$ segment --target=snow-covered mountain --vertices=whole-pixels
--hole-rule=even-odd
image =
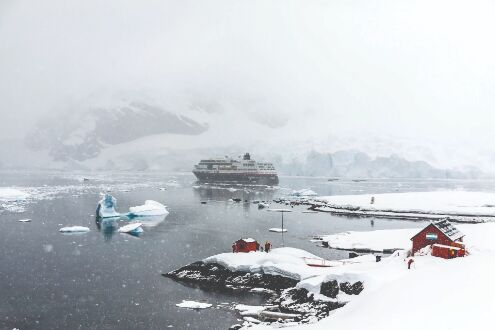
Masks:
[[[274,117],[256,109],[245,111],[238,105],[220,101],[216,102],[185,102],[180,106],[161,103],[141,97],[131,98],[110,98],[103,100],[90,99],[64,107],[56,116],[42,118],[24,140],[0,141],[0,151],[3,156],[0,162],[0,168],[15,168],[105,170],[142,170],[187,171],[201,158],[226,155],[237,156],[249,150],[257,160],[264,160],[273,162],[281,174],[292,175],[341,177],[448,178],[478,177],[484,175],[476,167],[456,168],[457,162],[448,167],[434,161],[437,151],[393,138],[367,139],[360,140],[339,135],[313,136],[309,123]]]
[[[40,121],[34,131],[26,137],[26,146],[35,151],[46,150],[55,161],[83,161],[97,157],[105,147],[126,143],[146,136],[167,133],[186,135],[199,135],[208,129],[207,125],[201,124],[187,117],[172,113],[161,108],[140,102],[130,102],[111,107],[91,107],[82,111],[69,111],[60,116],[46,118]]]

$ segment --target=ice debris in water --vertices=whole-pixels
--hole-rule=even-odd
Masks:
[[[24,192],[17,189],[9,188],[0,188],[0,201],[17,201],[24,200],[29,197],[29,194]]]
[[[181,308],[198,309],[202,309],[209,308],[213,305],[212,304],[206,303],[202,303],[200,302],[183,300],[182,303],[176,304],[176,306]]]
[[[17,221],[22,222],[31,222],[31,219],[20,219]]]
[[[313,197],[318,195],[317,193],[310,189],[302,189],[300,190],[293,190],[291,194],[291,196],[298,197]]]
[[[120,215],[115,209],[117,203],[115,198],[109,194],[104,194],[102,199],[99,202],[97,208],[97,215],[102,218],[117,217],[121,216]]]
[[[130,211],[129,216],[133,217],[142,216],[148,216],[167,215],[169,214],[168,209],[167,211],[166,206],[158,202],[151,200],[146,200],[144,204],[139,206],[130,207],[129,210]]]
[[[143,232],[143,231],[142,227],[141,229],[142,223],[138,222],[134,223],[132,223],[124,226],[118,229],[118,232],[123,233],[134,233],[134,234]]]
[[[88,232],[91,230],[87,227],[81,226],[71,226],[67,227],[64,227],[59,229],[60,232],[65,233],[81,233]]]

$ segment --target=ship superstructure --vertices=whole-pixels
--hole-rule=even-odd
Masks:
[[[212,159],[205,159],[200,161],[194,168],[193,172],[200,182],[214,182],[237,183],[262,184],[265,185],[277,185],[279,181],[278,179],[278,175],[272,163],[266,162],[257,162],[251,159],[250,154],[246,153],[242,158],[234,159],[229,157]]]

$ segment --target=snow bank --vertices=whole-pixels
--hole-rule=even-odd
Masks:
[[[319,258],[316,256],[303,250],[288,247],[272,249],[269,253],[263,252],[237,253],[225,253],[216,255],[202,260],[206,263],[217,263],[232,271],[240,271],[256,273],[262,273],[274,275],[279,275],[298,280],[317,275],[322,274],[323,270],[321,268],[311,267],[306,264],[304,258]]]
[[[176,306],[181,308],[198,309],[202,309],[209,308],[213,305],[212,304],[204,303],[193,301],[183,300],[182,303],[176,304]]]
[[[66,233],[83,233],[88,232],[91,230],[87,227],[81,226],[71,226],[67,227],[64,227],[59,229],[59,232]]]
[[[416,258],[415,266],[410,272],[398,259],[399,269],[396,264],[386,266],[380,273],[384,275],[384,270],[394,273],[394,277],[389,277],[383,280],[374,279],[376,286],[365,285],[365,290],[344,307],[337,310],[331,315],[318,323],[306,326],[298,326],[292,329],[335,329],[358,330],[362,329],[381,330],[450,329],[489,329],[493,327],[492,323],[493,303],[492,298],[495,293],[495,287],[493,281],[495,270],[494,264],[483,257],[474,256],[449,260],[445,260],[429,256]]]
[[[166,206],[156,201],[150,200],[146,200],[144,204],[139,206],[131,207],[129,209],[129,215],[134,217],[141,216],[153,216],[168,215],[169,213],[167,209],[166,210]]]
[[[402,249],[406,250],[411,248],[411,238],[425,227],[410,229],[399,229],[381,230],[360,232],[356,231],[350,231],[329,235],[320,236],[322,241],[328,243],[329,247],[338,249],[353,250],[368,250],[376,252],[381,252],[385,250]],[[490,238],[482,234],[483,231],[479,228],[487,228],[489,231],[495,224],[495,223],[487,223],[483,224],[463,224],[455,226],[465,235],[464,241],[468,249],[478,250],[482,247],[486,247],[489,243]]]
[[[322,282],[333,280],[354,282],[358,280],[364,282],[364,289],[359,296],[350,296],[340,293],[337,297],[339,301],[348,301],[347,305],[334,311],[326,318],[317,323],[306,325],[299,325],[290,329],[341,329],[352,330],[369,329],[373,330],[456,329],[492,329],[493,296],[495,292],[493,282],[495,275],[495,265],[493,258],[495,247],[492,241],[495,234],[495,223],[485,223],[456,226],[465,234],[465,242],[470,255],[466,257],[447,260],[426,255],[416,257],[412,269],[408,271],[404,253],[397,252],[379,262],[375,262],[372,255],[342,261],[343,266],[327,268],[325,273],[304,279],[298,283],[298,287],[307,289],[317,297]],[[354,238],[369,242],[378,248],[384,248],[387,242],[380,246],[376,245],[384,236],[397,235],[409,243],[410,234],[420,230],[411,228],[411,232],[404,230],[386,230],[377,235],[373,232],[361,233],[357,236],[353,232],[345,237],[350,240]],[[264,325],[254,325],[251,329],[272,329],[277,326]]]
[[[26,199],[30,196],[28,193],[21,191],[17,189],[9,188],[0,188],[0,201],[5,201],[9,202],[16,201],[22,201]]]
[[[375,211],[388,212],[411,213],[418,213],[459,216],[480,216],[495,217],[495,193],[460,191],[437,191],[433,192],[419,192],[397,193],[375,194],[331,196],[320,197],[315,200],[327,203],[328,207],[344,209],[356,211]],[[373,205],[371,202],[374,197]]]

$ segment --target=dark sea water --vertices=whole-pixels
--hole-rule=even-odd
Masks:
[[[294,189],[310,188],[322,195],[460,189],[483,191],[495,191],[495,183],[490,181],[428,180],[370,180],[359,182],[344,180],[330,182],[323,178],[296,178],[282,177],[279,189],[272,190],[237,187],[236,191],[215,188],[195,187],[194,176],[187,174],[130,174],[0,173],[0,187],[15,187],[32,193],[23,213],[2,212],[0,219],[0,329],[162,329],[171,326],[177,329],[225,329],[237,322],[238,316],[230,309],[234,303],[259,304],[264,302],[264,297],[256,294],[238,296],[204,291],[179,284],[160,275],[190,263],[218,253],[229,252],[232,242],[242,237],[253,237],[262,242],[269,239],[275,247],[282,245],[282,235],[268,232],[268,228],[280,226],[280,214],[259,210],[255,204],[227,202],[231,198],[268,200],[288,194]],[[304,249],[328,259],[346,258],[348,253],[323,248],[309,241],[313,235],[335,233],[350,230],[370,230],[424,226],[421,222],[341,217],[322,213],[314,214],[302,213],[304,207],[295,207],[292,213],[285,215],[285,227],[289,230],[284,237],[285,245]],[[141,205],[147,199],[156,200],[168,206],[170,213],[163,222],[144,228],[144,233],[139,237],[117,233],[115,229],[126,221],[97,224],[94,215],[100,192],[107,190],[118,199],[117,211],[126,212],[129,206]],[[214,308],[197,311],[175,307],[184,299],[213,303]],[[90,233],[69,235],[58,233],[59,227],[73,225],[87,226],[91,229]],[[33,219],[28,223],[18,222],[24,218]],[[83,182],[81,177],[88,177],[91,181]]]

